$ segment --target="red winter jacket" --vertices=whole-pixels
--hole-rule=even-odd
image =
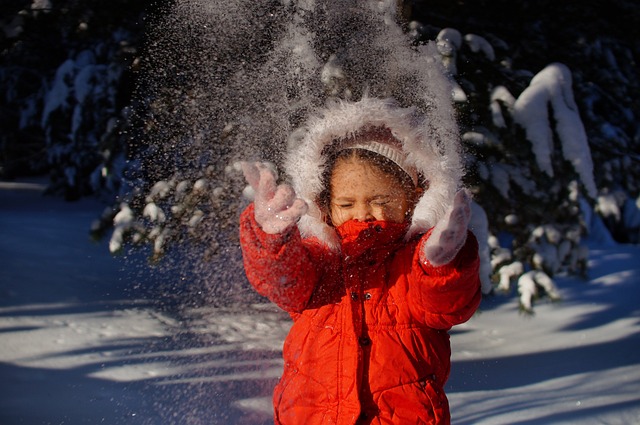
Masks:
[[[294,322],[283,348],[284,370],[273,396],[276,424],[295,425],[338,424],[343,425],[366,424],[448,424],[450,420],[448,404],[443,388],[450,371],[450,347],[448,331],[452,326],[469,320],[481,301],[477,241],[470,232],[466,243],[452,263],[435,268],[420,258],[421,246],[430,233],[406,243],[402,239],[407,226],[384,222],[365,223],[349,222],[337,229],[342,241],[341,252],[331,250],[314,238],[302,239],[296,227],[283,235],[265,234],[256,223],[252,204],[242,213],[240,232],[246,275],[255,289],[289,313]]]

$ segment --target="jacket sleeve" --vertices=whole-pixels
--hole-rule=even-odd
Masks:
[[[284,310],[291,313],[301,312],[309,301],[319,277],[319,272],[314,265],[312,253],[303,242],[297,227],[293,227],[283,234],[268,234],[263,231],[254,219],[254,207],[252,202],[242,213],[240,219],[240,241],[242,252],[245,272],[249,281],[259,294],[265,296]]]
[[[416,303],[412,303],[416,313],[424,317],[427,325],[437,329],[448,329],[455,325],[466,322],[476,311],[481,301],[481,287],[479,275],[479,266],[478,243],[472,232],[468,232],[466,242],[454,259],[447,264],[440,266],[433,266],[424,258],[423,247],[431,232],[430,230],[420,241],[413,255],[413,265],[412,269]]]

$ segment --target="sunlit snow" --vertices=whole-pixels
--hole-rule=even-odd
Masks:
[[[0,422],[9,424],[76,423],[142,424],[146,425],[191,424],[266,425],[272,423],[270,395],[282,368],[280,350],[291,320],[270,304],[187,307],[179,311],[169,308],[161,299],[180,295],[154,291],[153,268],[144,261],[138,263],[111,257],[104,243],[94,244],[88,240],[87,229],[101,206],[93,201],[70,204],[58,199],[41,197],[42,184],[30,183],[0,183],[0,250],[4,262],[0,272],[0,363],[3,379],[0,388]],[[534,317],[520,315],[511,295],[498,294],[484,299],[479,312],[467,323],[452,329],[452,373],[447,386],[454,424],[563,424],[568,423],[625,425],[640,422],[640,364],[639,343],[640,248],[636,246],[591,244],[589,280],[561,277],[555,279],[559,303],[538,303]],[[165,283],[178,277],[165,274]]]

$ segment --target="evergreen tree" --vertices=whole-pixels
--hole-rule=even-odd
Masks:
[[[158,2],[38,1],[2,2],[0,82],[0,175],[3,179],[48,172],[51,191],[71,199],[98,193],[116,201],[92,230],[98,236],[111,232],[111,250],[116,252],[129,242],[151,246],[152,258],[161,258],[171,247],[198,250],[201,260],[229,264],[228,271],[213,281],[237,282],[236,220],[241,204],[242,178],[232,165],[237,160],[260,156],[278,164],[292,131],[313,108],[329,97],[358,98],[366,78],[392,81],[385,87],[370,86],[372,95],[396,94],[417,87],[419,70],[392,70],[403,47],[384,48],[389,36],[380,43],[363,12],[348,8],[350,2],[333,2],[330,8],[310,10],[295,2],[200,2],[196,0]],[[466,183],[475,190],[475,214],[486,266],[483,272],[485,293],[519,287],[523,307],[530,312],[536,296],[558,297],[552,277],[560,273],[586,273],[585,236],[634,243],[640,241],[640,138],[637,66],[640,48],[637,26],[640,10],[635,1],[612,0],[604,7],[596,2],[525,2],[500,0],[467,2],[400,0],[397,19],[417,53],[429,41],[437,43],[439,57],[454,83],[454,99],[468,161]],[[369,65],[348,59],[349,49],[366,49],[375,61]]]
[[[457,102],[469,158],[468,183],[476,190],[476,199],[487,211],[491,231],[492,267],[497,288],[508,291],[517,277],[522,306],[530,312],[534,296],[546,294],[555,299],[557,292],[551,277],[560,272],[585,274],[587,253],[582,238],[598,230],[599,218],[594,216],[593,207],[599,212],[618,241],[638,241],[638,168],[631,165],[638,156],[638,109],[623,93],[638,91],[638,83],[634,76],[639,50],[638,42],[628,38],[639,12],[631,2],[618,1],[603,9],[591,4],[574,5],[545,2],[533,6],[523,2],[481,2],[465,5],[446,2],[414,2],[412,27],[419,40],[439,38],[444,61],[458,84]],[[494,21],[500,15],[500,24]]]
[[[111,195],[117,190],[124,161],[125,145],[119,133],[125,129],[128,119],[126,115],[130,100],[132,74],[135,70],[138,44],[143,33],[141,25],[145,2],[104,2],[50,1],[43,0],[18,4],[5,15],[2,57],[0,72],[4,94],[0,100],[4,111],[1,147],[1,172],[4,179],[26,174],[47,172],[50,176],[49,191],[73,199],[95,193],[105,192]]]

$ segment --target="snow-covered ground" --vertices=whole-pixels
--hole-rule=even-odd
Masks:
[[[87,229],[101,211],[99,203],[87,200],[71,203],[41,196],[41,184],[0,182],[0,424],[270,424],[270,393],[281,369],[279,348],[289,325],[285,316],[268,304],[228,307],[176,306],[175,295],[169,308],[160,293],[149,288],[154,283],[143,262],[111,257],[105,242],[90,242]],[[640,424],[640,246],[591,246],[589,281],[560,277],[557,282],[563,297],[562,302],[537,304],[535,317],[519,315],[515,297],[495,296],[484,300],[480,312],[469,322],[452,330],[453,369],[448,388],[454,424]]]

